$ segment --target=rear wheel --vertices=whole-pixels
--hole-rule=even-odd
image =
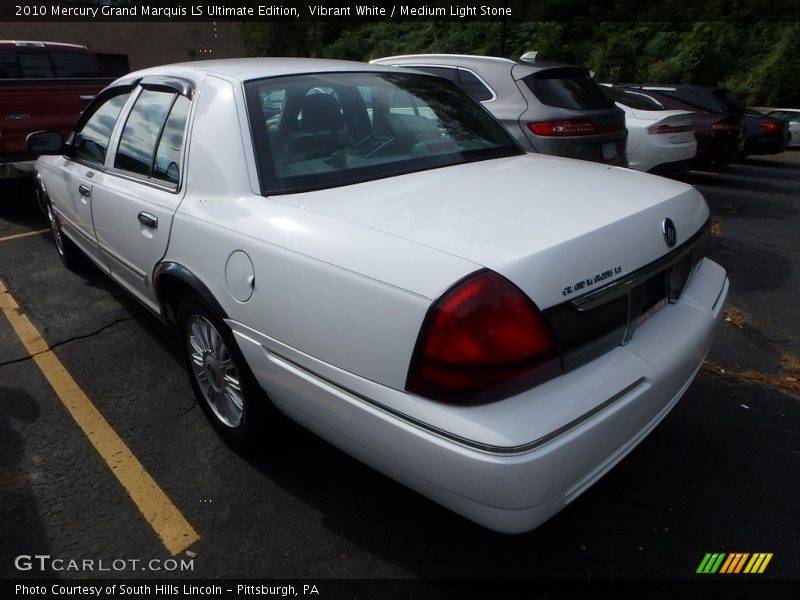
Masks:
[[[269,402],[241,354],[229,329],[218,315],[196,297],[189,297],[181,303],[178,313],[178,322],[181,339],[181,345],[189,374],[190,382],[196,397],[215,428],[228,443],[237,447],[251,446],[256,440]]]

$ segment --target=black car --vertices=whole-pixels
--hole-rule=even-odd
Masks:
[[[744,130],[744,145],[741,154],[742,158],[752,154],[779,154],[785,150],[789,142],[789,133],[786,122],[780,119],[771,117],[748,107],[745,111]]]

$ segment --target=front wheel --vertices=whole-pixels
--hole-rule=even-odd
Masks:
[[[178,314],[178,323],[181,336],[181,345],[189,374],[190,382],[195,395],[215,428],[228,443],[236,447],[251,446],[258,437],[258,428],[261,424],[268,401],[240,352],[230,331],[220,317],[198,299],[192,297],[182,302]]]

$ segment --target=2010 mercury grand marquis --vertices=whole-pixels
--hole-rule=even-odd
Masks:
[[[65,144],[56,132],[33,133],[28,144],[43,155],[37,162],[38,183],[62,260],[70,267],[84,255],[180,332],[192,387],[217,429],[234,443],[268,434],[270,405],[367,464],[474,521],[505,533],[534,529],[580,494],[631,450],[668,413],[689,386],[711,344],[728,291],[725,269],[703,257],[709,234],[709,209],[700,194],[690,186],[616,167],[525,153],[483,107],[450,83],[422,73],[348,62],[295,59],[237,59],[166,66],[128,74],[100,93]]]

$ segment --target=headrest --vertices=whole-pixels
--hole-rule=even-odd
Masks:
[[[334,96],[323,93],[314,93],[304,97],[301,104],[301,128],[308,133],[331,132],[341,129],[345,124],[338,101]]]

